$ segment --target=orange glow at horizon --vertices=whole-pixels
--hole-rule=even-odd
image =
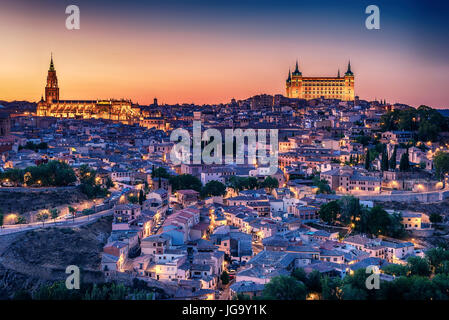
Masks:
[[[449,98],[447,90],[435,90],[436,86],[444,87],[449,80],[447,67],[427,64],[417,65],[415,56],[402,54],[392,46],[385,50],[376,50],[379,44],[360,46],[356,43],[343,44],[339,39],[300,36],[296,39],[281,37],[271,37],[268,41],[265,35],[246,30],[238,34],[213,28],[206,30],[193,27],[179,28],[168,25],[143,25],[139,22],[112,21],[84,12],[80,31],[69,31],[64,28],[63,16],[58,20],[49,20],[39,16],[21,16],[11,8],[0,14],[0,36],[7,49],[0,53],[3,63],[0,75],[0,100],[20,100],[39,101],[44,90],[51,51],[53,55],[59,83],[61,99],[90,99],[125,98],[141,104],[151,104],[156,96],[160,103],[191,103],[202,104],[227,103],[233,98],[241,100],[260,93],[285,95],[285,81],[289,68],[293,68],[296,58],[300,60],[300,68],[304,76],[335,76],[339,67],[343,75],[349,57],[355,76],[355,93],[362,99],[385,99],[392,103],[399,102],[414,105],[427,104],[433,107],[444,107]],[[411,68],[418,74],[432,73],[432,77],[410,77]]]

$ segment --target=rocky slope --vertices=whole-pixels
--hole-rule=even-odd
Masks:
[[[104,280],[102,274],[99,270],[101,259],[100,253],[111,231],[111,217],[104,217],[90,224],[77,228],[53,228],[31,231],[12,235],[0,236],[0,300],[11,296],[16,290],[23,289],[33,291],[43,284],[66,279],[65,268],[70,265],[77,265],[81,268],[82,281],[91,282],[99,282]]]
[[[47,208],[50,209],[62,205],[73,203],[77,203],[84,200],[87,200],[87,196],[80,192],[79,188],[75,187],[61,187],[57,188],[0,188],[0,209],[5,213],[13,212],[20,213]]]

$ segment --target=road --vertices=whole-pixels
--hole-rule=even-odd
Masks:
[[[98,212],[94,214],[79,217],[72,219],[64,219],[60,217],[55,221],[49,220],[43,224],[40,222],[36,222],[27,224],[7,225],[3,226],[0,230],[0,236],[13,233],[26,231],[44,228],[53,227],[70,227],[79,226],[91,221],[95,220],[101,217],[110,215],[114,214],[112,208],[107,210]]]

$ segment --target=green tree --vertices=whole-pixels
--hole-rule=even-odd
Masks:
[[[169,180],[172,187],[173,192],[180,190],[191,189],[200,192],[202,187],[202,184],[200,180],[194,176],[193,176],[189,174],[181,174],[183,175],[174,176],[170,176]]]
[[[435,291],[430,280],[425,277],[415,276],[411,278],[411,285],[408,289],[404,294],[404,298],[407,300],[430,300],[435,296]]]
[[[51,208],[50,213],[51,219],[53,219],[55,224],[56,224],[56,218],[57,218],[59,214],[59,210],[56,208],[52,209]]]
[[[143,203],[146,199],[145,200],[145,195],[142,189],[139,192],[139,197],[138,199],[139,205],[143,205]]]
[[[241,190],[240,187],[240,178],[236,176],[232,176],[228,178],[226,182],[228,186],[234,190],[235,192],[239,192]]]
[[[95,170],[91,168],[87,165],[82,165],[79,169],[80,191],[86,195],[90,199],[98,197],[105,197],[108,193],[107,189],[102,187],[101,184],[97,183],[97,174]]]
[[[36,152],[40,150],[48,149],[48,146],[46,142],[42,142],[38,144],[36,144],[30,141],[29,141],[23,146],[19,146],[19,150],[23,149],[27,149],[32,150]]]
[[[232,188],[236,191],[239,192],[237,191],[247,190],[245,189],[251,190],[255,189],[259,187],[259,184],[256,177],[245,177],[231,176],[228,180],[227,182],[228,186]]]
[[[17,219],[16,224],[25,224],[27,223],[26,219],[22,216],[18,216]]]
[[[401,110],[399,114],[398,129],[401,131],[415,131],[417,128],[416,122],[412,119],[416,119],[417,113],[415,109],[407,109],[405,110]]]
[[[342,291],[342,299],[345,300],[367,300],[368,294],[367,296],[367,292],[364,289],[351,286],[352,285],[344,284],[341,289]]]
[[[105,185],[108,190],[114,187],[115,184],[114,183],[110,177],[107,177],[106,182],[105,180]]]
[[[86,292],[86,293],[83,299],[86,300],[107,300],[108,294],[108,290],[106,286],[103,286],[101,287],[96,284],[94,284],[91,290]]]
[[[447,131],[448,129],[448,123],[447,119],[438,111],[422,104],[417,110],[417,112],[419,119],[418,138],[422,141],[436,141],[440,132]]]
[[[293,277],[297,280],[302,282],[305,283],[307,279],[307,275],[303,268],[296,268],[292,271],[291,276]]]
[[[433,223],[441,223],[443,221],[443,217],[438,213],[436,212],[432,212],[429,216],[429,220]]]
[[[68,210],[72,217],[72,221],[74,224],[74,221],[76,213],[76,209],[70,206],[68,206]]]
[[[443,181],[443,188],[445,185],[445,181],[444,176],[449,173],[449,153],[438,151],[435,156],[433,160],[434,164],[435,172],[437,179],[439,179]]]
[[[36,217],[37,221],[42,222],[43,225],[43,227],[45,222],[49,217],[48,213],[44,212],[41,212],[36,215]]]
[[[152,170],[151,177],[154,178],[159,177],[168,179],[170,176],[166,169],[162,167],[159,167],[159,168]]]
[[[369,275],[366,272],[366,268],[360,268],[350,275],[346,275],[342,281],[340,288],[341,290],[340,295],[343,300],[375,300],[382,299],[385,293],[381,290],[373,290],[368,289],[366,285],[366,281]],[[385,282],[381,280],[380,285],[380,289],[383,289],[385,286]]]
[[[371,166],[370,150],[368,149],[365,155],[365,168],[366,170],[370,170]]]
[[[446,260],[442,262],[441,266],[436,269],[435,270],[435,274],[449,274],[449,261],[447,260]]]
[[[123,284],[117,284],[113,283],[110,289],[109,298],[111,300],[125,300],[129,291]]]
[[[429,263],[427,259],[418,257],[411,257],[407,260],[407,264],[410,274],[413,275],[428,277],[429,276],[431,272]]]
[[[341,296],[343,300],[367,300],[369,297],[369,292],[365,284],[367,277],[367,275],[364,268],[355,271],[353,275],[348,275],[343,279],[341,287],[342,292]]]
[[[379,206],[375,206],[370,210],[366,210],[362,215],[360,220],[356,224],[356,228],[361,232],[368,233],[374,235],[378,235],[382,234],[386,235],[390,222],[391,222],[389,214]]]
[[[66,288],[65,282],[59,281],[47,286],[41,286],[33,295],[33,300],[81,300],[81,294],[80,290],[70,290]]]
[[[422,141],[436,141],[438,137],[440,130],[440,128],[435,124],[427,120],[425,120],[420,123],[419,129],[417,135],[418,135],[418,139]]]
[[[410,170],[410,166],[408,152],[406,152],[402,154],[400,161],[400,165],[399,167],[400,171],[405,172]]]
[[[447,274],[437,274],[432,279],[432,284],[435,292],[434,297],[435,300],[449,300],[449,275]]]
[[[16,168],[12,168],[14,169],[8,169],[4,172],[1,174],[3,180],[8,180],[16,185],[22,184],[24,181],[24,171],[20,169]]]
[[[314,186],[318,187],[317,194],[331,194],[332,192],[332,191],[327,180],[322,179],[321,180],[317,174],[313,179],[313,182]]]
[[[49,161],[48,163],[26,168],[24,172],[30,172],[30,178],[27,182],[27,185],[33,185],[37,184],[40,186],[66,186],[71,184],[76,181],[76,176],[72,168],[67,164],[63,162],[55,161]]]
[[[290,276],[278,276],[272,278],[265,286],[263,292],[263,298],[270,300],[305,300],[307,294],[307,290],[305,285],[301,282]]]
[[[225,271],[223,271],[220,277],[221,280],[223,285],[227,285],[229,283],[230,279],[229,274]]]
[[[319,211],[319,213],[320,219],[326,222],[331,223],[335,221],[340,213],[341,209],[339,203],[336,201],[329,201],[331,202],[322,205]]]
[[[224,196],[226,193],[226,186],[222,183],[218,181],[214,180],[207,182],[206,184],[201,190],[201,195],[204,199],[204,197],[213,196]]]
[[[35,166],[31,166],[24,169],[9,169],[0,174],[0,180],[9,181],[17,185],[24,183],[29,186],[33,185],[40,186],[66,186],[72,184],[76,181],[76,176],[72,168],[67,163],[56,161],[49,161],[48,163]]]
[[[396,169],[397,149],[397,145],[395,145],[394,148],[392,155],[389,161],[389,168],[394,170]]]
[[[305,284],[309,293],[319,293],[319,295],[322,291],[321,275],[319,271],[315,270],[308,274],[306,280],[305,279]]]
[[[449,261],[449,251],[441,247],[430,248],[426,253],[426,257],[428,260],[431,267],[434,271],[441,267],[444,261]]]
[[[366,146],[370,143],[371,139],[369,136],[361,135],[356,137],[355,136],[355,141],[358,143],[363,144],[361,145]]]
[[[244,178],[244,182],[247,190],[253,190],[259,187],[259,185],[257,179],[258,178],[252,177],[246,177],[248,178]]]
[[[395,111],[387,112],[388,113],[382,115],[380,120],[381,128],[382,131],[387,131],[396,130],[398,129],[397,124],[399,121],[399,110],[393,110]]]
[[[127,196],[129,197],[127,198],[129,202],[133,204],[137,204],[139,201],[139,200],[138,196],[133,195],[129,195],[131,196]]]
[[[417,131],[418,139],[422,141],[437,141],[439,132],[443,132],[448,130],[448,121],[436,110],[424,105],[423,105],[416,109],[411,108],[402,110],[395,110],[387,113],[381,116],[381,130],[384,131],[398,130]]]
[[[381,170],[384,171],[388,171],[389,167],[389,161],[387,151],[385,145],[382,151],[381,162]]]
[[[386,274],[392,275],[395,276],[406,276],[409,270],[407,266],[396,264],[390,264],[384,267],[383,267],[382,271]]]
[[[343,196],[338,202],[340,206],[341,210],[340,211],[341,215],[340,216],[340,222],[347,225],[348,224],[355,221],[356,219],[361,217],[363,211],[361,206],[360,203],[359,199],[353,196]]]
[[[270,190],[271,192],[271,190],[279,187],[279,183],[277,179],[269,176],[268,175],[262,183],[261,186],[262,188],[266,188]]]
[[[340,290],[341,282],[340,278],[336,277],[333,277],[325,276],[321,279],[322,293],[321,295],[323,300],[339,300],[341,299],[341,295]]]
[[[404,225],[402,224],[403,218],[402,219],[402,214],[397,212],[393,212],[395,213],[389,215],[390,221],[386,228],[386,235],[392,237],[397,238],[401,238],[406,235],[406,233]]]

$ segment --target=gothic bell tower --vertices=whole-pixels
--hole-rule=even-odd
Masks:
[[[49,69],[48,71],[46,88],[45,89],[45,102],[49,104],[50,104],[55,101],[59,101],[59,91],[58,82],[56,74],[56,69],[55,71],[53,60],[51,55],[51,60]]]
[[[345,73],[344,80],[345,81],[344,98],[345,101],[354,101],[355,96],[354,89],[354,74],[351,70],[351,65],[349,60],[348,65],[347,72]]]

